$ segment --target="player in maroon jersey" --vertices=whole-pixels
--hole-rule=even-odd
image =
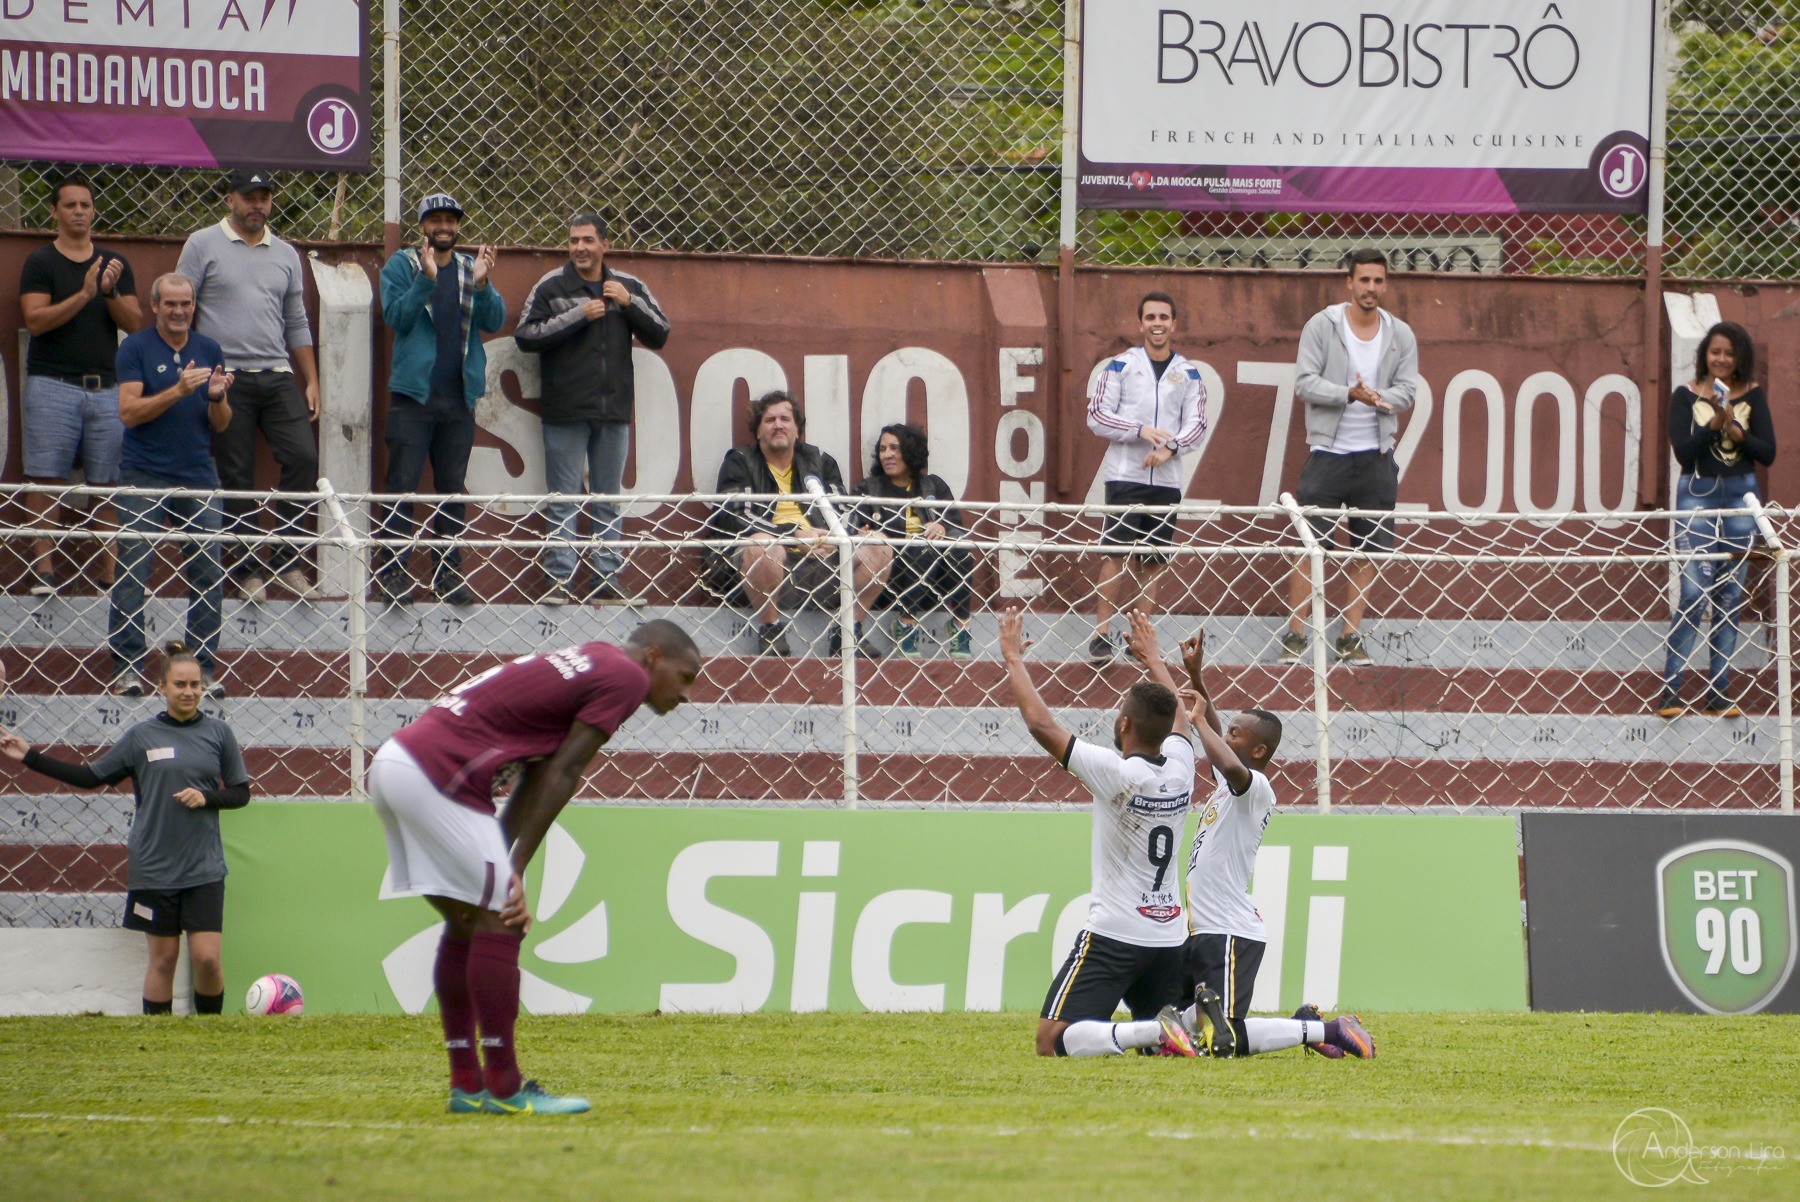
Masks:
[[[451,1068],[450,1113],[561,1114],[587,1111],[585,1099],[553,1096],[520,1075],[513,1044],[520,992],[519,951],[530,920],[524,898],[523,871],[600,748],[641,704],[665,715],[684,701],[703,664],[689,634],[669,620],[652,620],[636,628],[623,647],[594,641],[501,664],[457,686],[382,745],[368,773],[371,797],[387,831],[391,882],[396,891],[423,895],[447,920],[433,975]],[[497,773],[513,763],[524,768],[502,814],[491,797]]]

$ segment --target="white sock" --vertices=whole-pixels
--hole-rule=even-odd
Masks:
[[[1248,1055],[1287,1049],[1324,1040],[1324,1023],[1319,1021],[1288,1019],[1244,1019]]]
[[[1072,1024],[1062,1032],[1063,1046],[1070,1057],[1121,1055],[1127,1050],[1158,1047],[1162,1037],[1160,1024],[1155,1021],[1116,1023],[1096,1021],[1084,1021]]]

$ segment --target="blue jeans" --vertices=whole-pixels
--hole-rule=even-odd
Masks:
[[[629,422],[591,421],[543,425],[547,491],[573,496],[588,492],[610,496],[620,494],[631,434]],[[547,538],[566,542],[546,549],[543,569],[555,582],[574,583],[579,566],[579,553],[573,544],[582,537],[580,518],[584,508],[590,516],[594,539],[613,544],[620,538],[620,518],[617,506],[610,501],[585,502],[547,502]],[[595,583],[612,582],[622,565],[616,546],[595,545],[589,553]]]
[[[218,498],[186,495],[148,496],[119,495],[115,500],[120,530],[117,549],[117,574],[110,600],[108,639],[116,670],[132,669],[143,672],[147,654],[143,617],[146,593],[155,561],[156,544],[134,535],[161,533],[166,526],[173,530],[217,534],[223,525],[223,509]],[[213,675],[222,619],[222,559],[218,542],[182,542],[180,546],[183,575],[189,590],[186,642],[208,675]],[[124,470],[120,484],[129,488],[190,488],[142,472]]]
[[[1689,560],[1683,562],[1678,603],[1670,629],[1663,678],[1664,693],[1678,697],[1686,666],[1710,604],[1712,615],[1709,637],[1710,663],[1708,690],[1709,698],[1729,701],[1730,661],[1738,640],[1738,615],[1744,601],[1744,560]],[[1687,556],[1724,553],[1741,554],[1750,549],[1756,532],[1754,517],[1710,515],[1677,518],[1675,541],[1677,554]],[[1753,473],[1719,478],[1683,474],[1678,479],[1676,508],[1683,515],[1701,510],[1744,508],[1746,495],[1756,488]]]

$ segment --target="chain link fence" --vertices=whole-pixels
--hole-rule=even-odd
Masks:
[[[847,541],[872,515],[840,503],[846,554],[811,556],[782,596],[779,640],[769,638],[730,563],[751,543],[707,540],[711,497],[631,497],[624,504],[622,602],[548,604],[542,497],[476,498],[455,573],[437,571],[441,540],[376,546],[380,497],[322,497],[321,535],[295,533],[321,596],[304,600],[279,587],[255,603],[226,590],[217,665],[225,697],[209,704],[237,730],[258,798],[338,799],[360,794],[362,769],[379,742],[457,684],[506,660],[593,639],[621,641],[645,618],[671,617],[693,633],[707,661],[691,704],[664,718],[641,713],[618,732],[577,792],[577,804],[1027,807],[1085,802],[1078,785],[1035,745],[1017,714],[997,643],[997,610],[1024,607],[1032,675],[1046,701],[1078,736],[1107,741],[1121,693],[1144,673],[1123,654],[1094,655],[1103,507],[970,504],[945,514],[947,538]],[[1204,630],[1207,683],[1222,712],[1268,707],[1286,726],[1272,775],[1283,804],[1382,812],[1503,812],[1524,808],[1772,811],[1791,803],[1793,753],[1786,650],[1792,621],[1786,548],[1800,540],[1800,519],[1774,513],[1750,563],[1731,693],[1741,717],[1702,713],[1703,638],[1678,717],[1658,718],[1673,580],[1685,561],[1670,545],[1670,514],[1521,516],[1405,514],[1372,591],[1365,667],[1340,663],[1335,653],[1348,553],[1304,543],[1300,509],[1184,507],[1153,605],[1163,654],[1180,670],[1178,640]],[[22,573],[35,538],[49,538],[57,593],[0,597],[0,725],[66,758],[90,758],[160,707],[158,698],[120,696],[109,641],[107,491],[73,490],[89,517],[33,524],[11,485],[0,546]],[[133,805],[130,792],[75,793],[0,761],[0,924],[75,925],[116,920]],[[184,634],[189,594],[176,568],[179,544],[217,537],[230,561],[233,537],[163,533],[145,620],[150,645]],[[1322,625],[1309,618],[1307,647],[1295,663],[1280,662],[1294,565],[1325,583]],[[407,552],[382,594],[367,590],[393,549]],[[465,581],[479,603],[453,605],[439,596]]]
[[[403,209],[431,190],[451,190],[469,207],[468,237],[509,245],[560,245],[569,213],[592,205],[609,215],[615,244],[626,249],[943,260],[1035,261],[1055,258],[1059,196],[1063,14],[1060,0],[604,0],[477,0],[405,8],[399,33]],[[1800,263],[1800,136],[1792,132],[1800,79],[1800,26],[1787,3],[1764,0],[1680,0],[1671,7],[1666,232],[1669,274],[1692,278],[1789,278]],[[1352,245],[1383,245],[1398,269],[1618,276],[1644,272],[1645,221],[1600,215],[1428,216],[1086,212],[1079,225],[1080,257],[1101,264],[1334,268]],[[219,219],[217,172],[94,167],[105,232],[180,236]],[[288,237],[378,241],[382,226],[381,177],[293,173],[283,180],[276,223]],[[0,166],[0,226],[45,228],[49,181],[66,168],[55,163]],[[382,88],[378,6],[371,8],[376,96]]]

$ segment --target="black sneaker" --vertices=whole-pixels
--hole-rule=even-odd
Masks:
[[[644,597],[629,595],[622,589],[614,577],[594,582],[586,592],[585,599],[587,603],[597,605],[642,605],[645,601]]]
[[[29,582],[28,595],[36,597],[52,597],[58,594],[59,584],[55,577],[52,573],[34,569],[28,573]]]
[[[226,690],[222,683],[216,679],[212,673],[203,673],[203,697],[212,700],[220,700],[226,697]]]
[[[792,657],[792,651],[785,637],[785,623],[779,622],[757,624],[756,635],[759,656],[769,656]]]
[[[1090,640],[1087,648],[1089,661],[1096,664],[1108,664],[1114,659],[1116,647],[1114,640],[1108,632],[1096,633]]]
[[[1196,1012],[1195,1029],[1204,1054],[1219,1058],[1230,1058],[1236,1055],[1236,1042],[1235,1033],[1224,1013],[1221,998],[1207,984],[1201,983],[1195,988],[1194,1003]]]
[[[465,582],[458,582],[449,591],[439,593],[439,598],[442,603],[457,607],[471,607],[479,604],[480,600]]]
[[[376,575],[369,592],[369,600],[382,605],[390,605],[403,604],[410,599],[410,589],[404,587],[401,579],[385,575]]]
[[[1305,634],[1286,631],[1280,636],[1279,651],[1276,662],[1285,665],[1296,665],[1305,662],[1308,656],[1308,640]]]
[[[879,649],[863,637],[863,622],[855,622],[853,627],[858,657],[865,659],[878,659],[882,657]],[[842,656],[842,635],[840,626],[833,624],[830,628],[827,653],[829,657],[836,658]]]
[[[127,698],[142,698],[145,694],[144,682],[140,674],[129,666],[117,670],[110,683],[110,691],[115,696]]]
[[[1359,633],[1352,631],[1344,631],[1335,642],[1335,653],[1338,662],[1347,666],[1368,666],[1372,661],[1364,646],[1363,640]]]

